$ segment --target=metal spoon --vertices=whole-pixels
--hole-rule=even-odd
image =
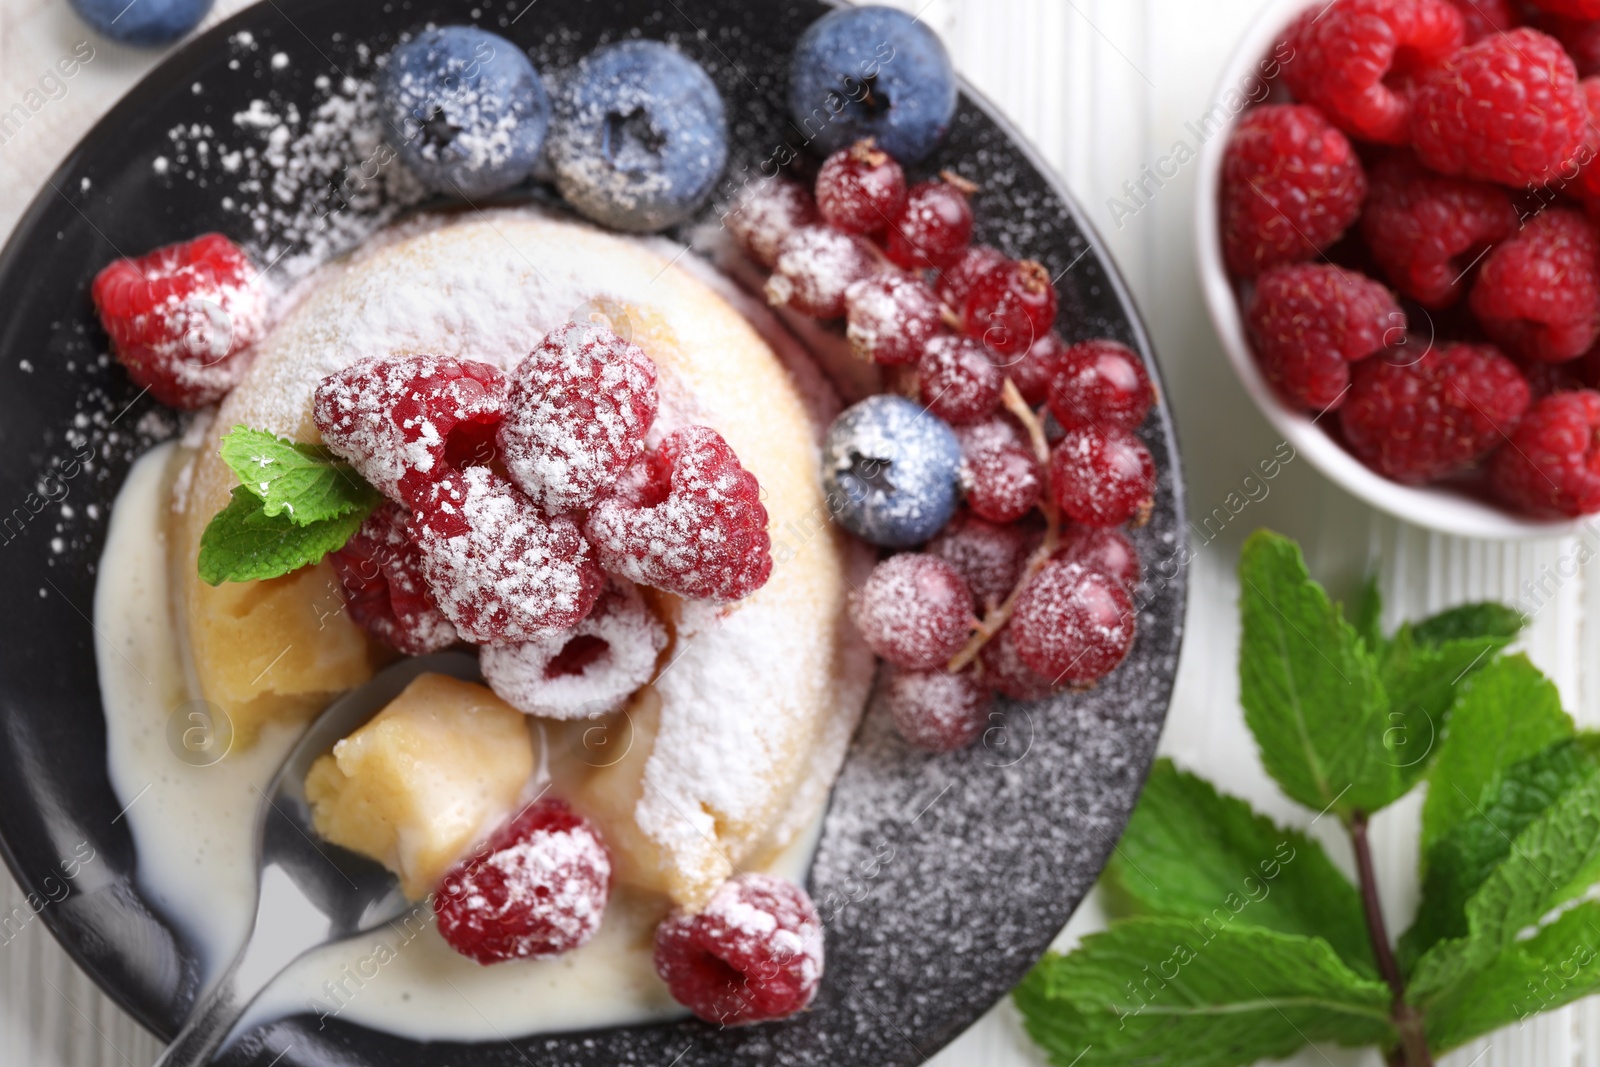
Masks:
[[[333,701],[296,744],[261,797],[256,825],[257,907],[251,934],[234,960],[194,1010],[154,1067],[203,1067],[228,1038],[251,1002],[279,973],[310,950],[369,931],[396,918],[415,906],[401,894],[396,877],[376,862],[317,838],[304,793],[304,780],[312,763],[392,701],[417,676],[431,671],[473,681],[480,677],[476,658],[460,652],[405,659],[381,671],[367,683]]]

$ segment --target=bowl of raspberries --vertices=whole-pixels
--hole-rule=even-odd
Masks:
[[[1488,538],[1548,537],[1570,532],[1600,510],[1600,0],[1331,0],[1286,0],[1269,8],[1229,62],[1214,107],[1196,126],[1202,133],[1197,246],[1203,290],[1226,352],[1250,395],[1289,444],[1356,497],[1407,521],[1452,534]]]

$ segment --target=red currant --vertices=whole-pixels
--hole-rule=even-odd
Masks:
[[[1040,531],[1025,524],[990,522],[969,511],[961,511],[927,547],[928,552],[950,563],[966,580],[979,610],[985,612],[993,609],[1011,593],[1041,536]]]
[[[969,671],[957,674],[937,668],[924,671],[896,671],[887,684],[885,695],[888,711],[897,730],[906,741],[915,747],[937,752],[946,752],[968,747],[981,736],[988,723],[993,693]]]
[[[811,192],[798,182],[783,178],[760,179],[747,186],[736,204],[723,220],[737,243],[749,256],[770,269],[776,264],[780,244],[792,232],[817,220],[817,210]]]
[[[852,600],[852,616],[866,644],[884,660],[911,671],[941,667],[963,647],[973,623],[972,594],[955,567],[942,559],[924,553],[902,553],[880,562]]]
[[[918,364],[920,397],[925,406],[936,415],[952,424],[974,421],[996,410],[1001,400],[1004,378],[980,344],[967,338],[944,334],[929,342]]]
[[[1037,673],[1021,659],[1014,642],[1012,625],[1007,625],[984,645],[980,658],[983,680],[1004,695],[1017,701],[1034,701],[1043,699],[1056,692],[1059,687],[1048,678]]]
[[[1043,479],[1031,442],[1014,421],[1002,415],[994,415],[985,420],[962,427],[957,433],[962,445],[968,507],[978,515],[993,522],[1006,523],[1019,519],[1034,508],[1041,494]]]
[[[766,284],[766,297],[773,306],[788,306],[805,315],[823,319],[839,318],[846,313],[845,293],[852,284],[879,270],[879,262],[870,244],[862,238],[824,226],[809,225],[797,229],[781,242],[773,274]]]
[[[1091,340],[1076,344],[1067,350],[1049,387],[1048,401],[1051,412],[1064,429],[1085,427],[1135,429],[1142,423],[1155,397],[1148,374],[1140,357],[1126,346],[1111,340]]]
[[[975,187],[953,175],[945,179],[919,183],[911,188],[901,212],[892,222],[887,235],[885,251],[890,260],[905,269],[947,268],[958,262],[972,235],[974,216],[968,197]]]
[[[907,194],[905,175],[900,165],[887,153],[878,148],[870,138],[831,154],[822,165],[816,179],[815,192],[818,209],[826,222],[845,232],[866,235],[881,233],[904,205]]]
[[[855,354],[864,359],[887,365],[907,364],[916,361],[929,341],[945,330],[938,299],[924,282],[905,274],[886,272],[855,281],[846,292],[847,337]]]
[[[1090,526],[1116,526],[1131,520],[1143,521],[1153,504],[1155,472],[1152,456],[1140,440],[1129,432],[1113,427],[1102,431],[1080,428],[1067,431],[1052,451],[1050,474],[1051,491],[1056,502],[1070,519]]]
[[[1081,564],[1088,569],[1114,578],[1131,591],[1141,579],[1141,562],[1135,546],[1121,530],[1107,527],[1073,526],[1066,531],[1053,559]]]
[[[1027,352],[1007,360],[1004,370],[1028,404],[1037,407],[1046,403],[1050,384],[1068,347],[1058,332],[1051,331],[1038,338]]]
[[[974,282],[987,271],[1008,261],[1007,257],[996,248],[986,245],[974,245],[966,248],[956,262],[938,273],[935,285],[936,291],[941,300],[953,310],[958,311],[965,306],[968,295]]]
[[[1057,314],[1058,298],[1047,269],[1035,260],[1005,261],[974,280],[962,310],[966,334],[980,341],[990,350],[1005,356],[1019,356],[1029,352],[1036,340],[1050,332]]]
[[[1009,626],[1021,661],[1041,676],[1069,686],[1089,686],[1109,673],[1126,657],[1135,637],[1133,605],[1127,590],[1115,579],[1072,562],[1051,561],[1029,583],[1017,600]]]

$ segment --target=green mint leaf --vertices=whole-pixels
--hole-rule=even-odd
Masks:
[[[327,553],[341,548],[363,523],[366,512],[358,511],[300,526],[284,514],[267,516],[263,501],[242,485],[234,488],[230,504],[213,518],[202,535],[198,563],[200,577],[209,584],[275,578],[320,561]]]
[[[297,525],[305,526],[358,512],[367,513],[379,502],[379,494],[347,465],[332,458],[325,449],[298,443],[243,426],[234,426],[221,442],[220,456],[239,478],[242,486],[263,502],[262,512],[267,518],[285,515]]]
[[[1088,937],[1069,955],[1047,954],[1013,993],[1029,1033],[1060,1067],[1124,1067],[1132,1062],[1150,1067],[1229,1067],[1285,1057],[1311,1041],[1332,1041],[1347,1045],[1388,1044],[1395,1038],[1388,1017],[1391,994],[1385,985],[1350,971],[1324,941],[1238,925],[1214,932],[1182,919],[1133,919]]]
[[[1140,914],[1192,919],[1211,930],[1236,924],[1325,939],[1355,971],[1377,977],[1358,892],[1328,858],[1320,845],[1297,830],[1280,828],[1239,799],[1223,795],[1205,780],[1178,770],[1169,760],[1156,763],[1108,869],[1108,876]]]
[[[1387,739],[1399,765],[1401,779],[1407,789],[1425,772],[1435,754],[1453,706],[1462,692],[1464,682],[1493,661],[1494,655],[1512,639],[1507,635],[1456,637],[1424,642],[1419,630],[1406,625],[1389,642],[1380,663],[1380,677],[1389,700]]]
[[[1569,910],[1529,939],[1507,947],[1486,967],[1439,998],[1426,1014],[1429,1044],[1440,1053],[1459,1046],[1479,1036],[1600,991],[1600,903],[1589,900]]]
[[[1449,729],[1438,746],[1438,754],[1429,775],[1430,786],[1423,810],[1421,850],[1425,863],[1434,846],[1475,809],[1485,790],[1508,766],[1537,754],[1556,741],[1573,735],[1572,719],[1562,710],[1557,688],[1521,654],[1499,658],[1463,682],[1461,694],[1451,713]]]
[[[1381,656],[1385,650],[1387,642],[1382,632],[1381,621],[1383,599],[1376,574],[1367,577],[1356,603],[1351,622],[1358,635],[1375,656]]]
[[[1600,876],[1600,767],[1591,765],[1578,782],[1514,838],[1508,854],[1465,904],[1467,934],[1438,942],[1419,959],[1408,987],[1424,1006],[1454,985],[1488,965],[1524,928],[1532,926],[1556,907],[1586,892]]]
[[[1471,638],[1501,638],[1507,641],[1516,637],[1527,623],[1526,617],[1513,608],[1496,602],[1483,602],[1462,605],[1439,613],[1417,624],[1414,633],[1419,644],[1441,644],[1448,641]]]
[[[1260,529],[1247,540],[1240,560],[1242,633],[1240,657],[1241,701],[1267,770],[1289,797],[1315,810],[1334,808],[1343,814],[1355,809],[1375,811],[1403,792],[1399,758],[1386,740],[1388,702],[1379,679],[1376,661],[1320,585],[1310,579],[1298,546],[1280,535]]]
[[[1413,927],[1400,939],[1401,959],[1407,966],[1439,940],[1467,935],[1466,902],[1510,853],[1514,838],[1597,768],[1594,737],[1559,741],[1544,751],[1508,767],[1485,789],[1468,814],[1428,851],[1421,901]]]

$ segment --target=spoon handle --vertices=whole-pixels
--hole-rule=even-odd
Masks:
[[[249,1004],[250,997],[241,994],[237,981],[238,963],[237,959],[201,1002],[195,1005],[185,1024],[156,1062],[154,1067],[205,1067]]]

